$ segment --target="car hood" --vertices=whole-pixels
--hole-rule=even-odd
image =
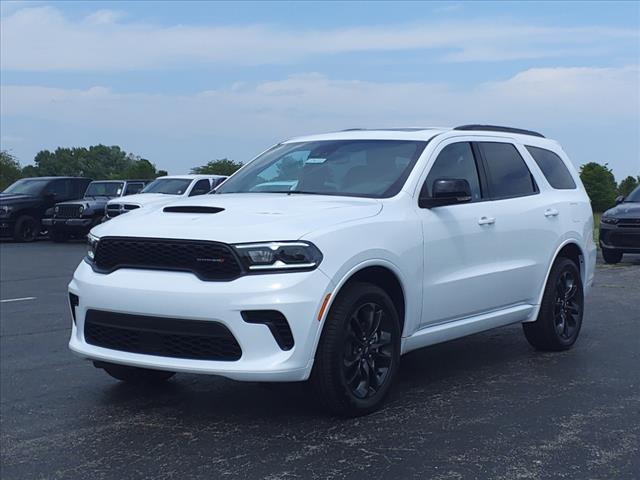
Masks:
[[[135,210],[94,228],[92,233],[98,236],[124,236],[210,240],[230,243],[285,240],[297,240],[309,232],[332,225],[377,215],[382,210],[382,201],[373,199],[311,195],[263,194],[253,193],[249,194],[232,194],[206,195],[189,198],[157,208]],[[171,213],[163,211],[169,207],[211,207],[213,211],[223,209],[215,213]]]
[[[640,202],[622,202],[616,206],[604,212],[603,216],[607,216],[624,219],[625,218],[640,218]]]
[[[19,195],[0,193],[0,205],[13,205],[33,203],[34,202],[38,202],[39,198],[34,196],[28,195]]]
[[[126,203],[144,206],[151,203],[162,202],[170,203],[183,198],[181,195],[175,195],[156,193],[145,193],[143,194],[137,194],[124,196],[117,198],[111,199],[108,204],[118,203],[116,204]]]

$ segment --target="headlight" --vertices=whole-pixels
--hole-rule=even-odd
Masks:
[[[95,253],[97,249],[99,241],[99,238],[89,233],[87,236],[87,257],[88,261],[92,263],[95,258]]]
[[[84,205],[80,205],[79,208],[79,215],[82,215],[83,214],[85,210],[85,206]]]
[[[609,224],[614,224],[614,225],[618,223],[619,219],[612,217],[602,217],[601,220],[602,223]]]
[[[316,268],[322,260],[322,254],[314,245],[308,242],[298,241],[293,241],[289,242],[271,242],[244,244],[236,244],[234,247],[239,255],[245,267],[251,271],[276,271],[309,270]]]
[[[59,212],[60,208],[59,206],[55,206],[54,209],[54,213],[57,214]]]

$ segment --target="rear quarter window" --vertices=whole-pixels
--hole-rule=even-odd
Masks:
[[[562,159],[555,153],[549,150],[538,147],[529,146],[525,146],[533,158],[551,186],[556,189],[575,189],[576,185],[568,169]]]

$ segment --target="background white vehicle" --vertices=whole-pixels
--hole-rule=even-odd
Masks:
[[[522,322],[527,340],[539,350],[566,350],[576,341],[582,321],[585,295],[593,281],[596,252],[590,203],[576,171],[558,143],[533,132],[503,127],[475,125],[446,129],[355,130],[298,138],[276,145],[232,176],[215,194],[173,202],[160,209],[142,209],[92,230],[88,256],[79,266],[69,287],[73,318],[70,349],[124,381],[163,380],[178,372],[218,374],[234,379],[256,381],[311,381],[330,409],[344,414],[360,415],[380,407],[394,380],[401,353],[499,326]],[[270,182],[284,189],[266,188]]]
[[[188,197],[206,194],[226,180],[227,176],[213,175],[179,175],[175,176],[165,176],[156,178],[153,182],[149,183],[139,194],[123,196],[108,202],[105,208],[105,214],[107,218],[112,218],[147,205],[160,205],[174,201],[176,196],[183,197]]]

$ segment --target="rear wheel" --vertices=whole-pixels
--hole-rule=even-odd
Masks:
[[[400,324],[398,315],[391,299],[383,290],[374,285],[363,283],[356,283],[349,286],[339,295],[327,316],[326,322],[317,351],[311,379],[313,386],[326,406],[335,413],[347,416],[357,416],[367,414],[380,408],[391,388],[398,368],[400,356]]]
[[[579,269],[572,260],[565,258],[559,258],[553,266],[548,279],[537,320],[529,323],[523,323],[524,334],[531,345],[540,350],[560,351],[570,348],[577,340],[581,327],[583,315],[584,299],[583,288]]]
[[[14,240],[22,242],[31,242],[37,239],[40,231],[40,223],[33,217],[26,215],[21,217],[20,217],[16,223],[14,230]]]
[[[112,377],[124,382],[134,384],[141,384],[160,383],[165,381],[175,375],[175,372],[147,369],[122,365],[114,364],[103,362],[95,362],[94,364],[97,368],[101,368]]]
[[[622,259],[623,255],[623,253],[619,251],[602,248],[602,253],[604,261],[608,264],[615,264],[619,263]]]

